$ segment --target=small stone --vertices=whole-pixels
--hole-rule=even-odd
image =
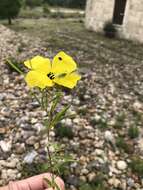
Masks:
[[[50,137],[55,137],[55,132],[54,131],[50,131]]]
[[[134,101],[133,107],[135,111],[141,111],[143,108],[143,106],[141,102],[137,101],[135,103]]]
[[[134,187],[135,181],[134,183],[134,179],[130,178],[127,180],[127,182],[128,186],[133,187]]]
[[[11,142],[7,142],[2,140],[0,142],[0,146],[3,152],[9,152],[11,149]]]
[[[40,146],[38,142],[34,144],[35,151],[36,150],[38,150]]]
[[[76,168],[78,164],[75,162],[71,164],[70,167],[72,168]]]
[[[122,161],[118,161],[117,164],[117,168],[121,170],[125,170],[127,167],[127,166],[126,162],[121,160]]]
[[[8,178],[7,174],[7,170],[3,169],[1,172],[1,179],[6,180]]]
[[[121,183],[120,180],[114,177],[110,179],[109,178],[108,183],[116,188],[118,188],[119,187]]]
[[[87,180],[86,177],[82,175],[82,176],[79,177],[80,180],[84,182],[88,181]]]
[[[101,118],[101,116],[97,114],[94,114],[96,115],[92,118],[95,119],[97,121],[99,121]]]
[[[25,149],[25,144],[23,143],[16,143],[15,145],[15,149],[16,153],[20,154],[24,153],[26,148]]]
[[[5,134],[6,130],[3,126],[3,128],[0,127],[0,134]]]
[[[107,130],[109,131],[105,131],[105,135],[103,136],[105,136],[105,140],[112,143],[115,143],[115,140],[113,135],[111,131]]]
[[[67,183],[71,185],[77,186],[79,182],[77,177],[72,175],[70,175],[67,180]]]
[[[80,100],[76,99],[74,99],[73,102],[73,104],[78,105],[80,104]]]
[[[31,120],[32,125],[33,124],[35,124],[38,120],[39,119],[33,118]]]
[[[38,133],[43,130],[44,130],[44,126],[40,123],[37,123],[32,127],[37,130]]]
[[[7,162],[5,166],[9,168],[16,168],[16,166],[18,162],[18,160],[16,159],[12,159],[11,162]]]
[[[84,97],[85,100],[87,100],[91,98],[91,96],[87,94],[85,94]]]
[[[76,118],[72,121],[76,124],[80,124],[78,123],[80,122],[78,118]]]
[[[34,136],[32,136],[26,140],[26,143],[29,145],[34,145],[37,140],[38,139]]]
[[[18,171],[14,169],[8,169],[7,171],[7,175],[10,180],[15,180],[16,178],[16,174],[17,176]]]
[[[88,174],[90,172],[85,168],[84,168],[81,170],[81,174]]]
[[[68,118],[66,119],[65,120],[65,124],[66,126],[71,127],[72,125],[72,120]]]
[[[126,179],[122,179],[121,181],[121,185],[120,186],[122,190],[127,190],[127,184]]]
[[[31,164],[37,155],[38,153],[37,152],[33,150],[33,151],[28,153],[24,158],[24,163],[26,163]]]
[[[90,172],[92,173],[89,173],[87,177],[89,181],[90,182],[91,182],[95,179],[96,175],[94,172]]]
[[[95,152],[96,155],[99,156],[103,155],[104,153],[104,151],[100,149],[96,149]]]

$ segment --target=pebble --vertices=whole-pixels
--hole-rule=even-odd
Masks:
[[[134,187],[135,181],[134,183],[134,179],[130,178],[128,180],[127,178],[127,183],[129,187]]]
[[[88,169],[84,168],[81,170],[81,174],[88,174],[89,173]]]
[[[105,140],[114,144],[115,142],[115,140],[112,132],[107,130],[108,131],[105,131],[104,137],[105,135]]]
[[[2,140],[0,142],[0,146],[3,152],[9,152],[11,149],[11,142],[7,142]]]
[[[16,143],[15,145],[15,149],[16,153],[20,154],[24,153],[26,149],[25,144],[26,143]]]
[[[38,133],[46,128],[40,123],[36,123],[36,124],[32,126],[35,130],[36,129]]]
[[[72,121],[76,124],[77,124],[81,121],[77,118],[76,118]]]
[[[34,145],[37,140],[37,138],[38,137],[32,136],[30,137],[26,140],[26,143],[29,145]]]
[[[114,177],[110,179],[109,178],[108,183],[116,188],[118,188],[119,187],[121,183],[120,180]]]
[[[77,186],[79,182],[76,176],[70,175],[67,180],[67,183],[71,185]]]
[[[89,181],[90,182],[94,181],[96,176],[95,172],[92,172],[88,174],[87,177]]]
[[[33,150],[34,151],[29,152],[24,158],[24,163],[30,164],[34,161],[35,157],[39,154],[37,152]]]
[[[16,168],[18,161],[19,163],[18,159],[12,159],[11,161],[6,163],[5,166],[9,168]]]
[[[103,155],[104,153],[104,151],[100,149],[96,149],[95,152],[96,155],[99,156]]]
[[[117,168],[120,170],[125,170],[127,167],[127,165],[125,161],[120,160],[120,161],[117,162]]]
[[[72,125],[72,120],[68,118],[66,119],[65,120],[65,124],[66,126],[71,127]]]

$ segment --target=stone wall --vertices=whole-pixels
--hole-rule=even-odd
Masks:
[[[86,13],[86,27],[89,29],[91,29],[95,31],[102,31],[104,25],[106,21],[112,20],[113,14],[114,0],[96,0],[98,1],[94,0],[87,0]]]
[[[127,0],[127,1],[124,18],[123,23],[124,24],[118,27],[117,27],[119,31],[119,35],[122,37],[133,40],[137,40],[141,42],[143,42],[143,0]],[[109,21],[112,21],[113,17],[114,6],[115,0],[97,0],[99,1],[93,0],[87,0],[85,25],[88,29],[93,30],[99,32],[103,32],[103,28],[105,23]]]
[[[143,0],[128,0],[127,3],[126,11],[125,13],[124,24],[122,29],[122,33],[124,37],[130,39],[137,40],[141,42],[143,42]]]

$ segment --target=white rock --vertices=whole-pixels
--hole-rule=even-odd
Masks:
[[[2,140],[0,142],[0,146],[3,152],[9,152],[11,149],[11,142],[6,142]]]
[[[117,162],[117,168],[121,170],[125,170],[127,167],[127,165],[125,161],[123,161],[121,160]]]
[[[24,153],[26,148],[25,149],[25,144],[23,143],[16,143],[15,146],[16,153],[20,154]]]
[[[138,101],[136,101],[135,103],[134,101],[133,108],[137,111],[139,111],[143,109],[143,105]]]
[[[72,126],[72,120],[68,118],[65,120],[65,125],[70,126],[68,127]]]
[[[103,155],[104,153],[104,151],[100,149],[96,149],[95,152],[96,155],[99,156]]]
[[[14,158],[16,159],[12,159],[11,162],[7,162],[5,166],[9,168],[16,168],[18,161],[18,159]]]
[[[108,182],[109,184],[114,186],[115,188],[119,187],[120,183],[121,184],[120,180],[114,177],[108,180]]]
[[[93,173],[89,173],[88,176],[87,176],[89,181],[91,182],[95,179],[96,175],[95,172],[91,172]]]
[[[36,132],[39,132],[45,129],[43,125],[41,123],[37,123],[32,127],[38,131]]]
[[[128,186],[130,187],[134,187],[134,182],[135,184],[134,179],[130,178],[129,178],[127,181]]]
[[[32,124],[34,124],[39,120],[36,118],[32,118],[31,121]]]
[[[8,169],[7,171],[7,175],[10,180],[15,180],[17,175],[18,171],[14,169]]]
[[[75,105],[79,105],[80,104],[80,100],[76,99],[74,99],[73,102]]]
[[[29,145],[34,145],[37,140],[38,139],[34,136],[32,136],[30,137],[26,140],[26,143]]]
[[[24,163],[26,163],[31,164],[36,156],[37,156],[38,153],[37,152],[33,150],[33,151],[28,153],[24,158]]]
[[[111,131],[107,130],[106,132],[105,130],[105,135],[104,136],[106,141],[113,143],[115,142],[114,136],[113,135]]]
[[[84,97],[85,100],[87,100],[91,98],[91,96],[87,94],[85,94]]]
[[[84,167],[81,171],[81,174],[88,174],[89,171],[85,168]]]
[[[94,114],[96,115],[92,118],[95,119],[97,121],[99,121],[101,118],[101,116],[97,114]]]
[[[2,179],[6,180],[7,178],[7,172],[4,168],[1,172],[1,179]]]
[[[81,121],[77,118],[76,118],[72,121],[76,124],[77,124]]]

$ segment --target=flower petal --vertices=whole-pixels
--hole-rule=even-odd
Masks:
[[[58,77],[54,79],[54,82],[65,87],[71,88],[71,89],[75,87],[77,83],[77,81],[81,79],[81,76],[74,72],[74,73],[67,74],[66,76],[62,77]]]
[[[28,60],[24,62],[25,66],[32,70],[35,70],[39,72],[44,73],[46,74],[50,72],[51,68],[51,64],[49,59],[47,58],[45,58],[41,56],[36,56],[30,60]]]
[[[25,79],[27,83],[30,88],[35,87],[41,87],[39,88],[44,89],[46,87],[50,87],[54,85],[54,84],[47,76],[36,71],[31,71],[26,75]]]
[[[68,55],[67,54],[63,52],[59,52],[54,58],[52,62],[52,72],[56,74],[65,73],[70,73],[76,70],[77,68],[76,62]]]

